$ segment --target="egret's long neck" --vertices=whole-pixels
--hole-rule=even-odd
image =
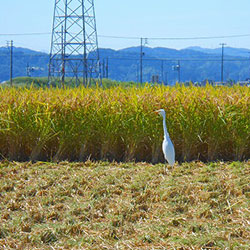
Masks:
[[[164,114],[163,119],[163,124],[164,134],[164,138],[168,137],[169,135],[167,130],[166,121],[166,117]]]

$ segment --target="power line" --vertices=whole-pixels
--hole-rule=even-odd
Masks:
[[[51,35],[51,33],[47,33],[49,32],[45,33],[3,33],[1,34],[0,32],[0,36],[29,36],[44,35]]]
[[[198,61],[203,61],[208,62],[206,61],[217,62],[221,62],[221,60],[218,55],[218,59],[213,59],[207,58],[202,59],[194,58],[143,58],[143,61],[195,61],[200,62]],[[136,61],[141,60],[137,58],[121,57],[108,57],[109,60],[132,60]],[[224,57],[224,61],[231,62],[249,62],[249,60],[248,58],[244,59],[245,58],[226,59]]]
[[[233,35],[215,36],[204,36],[186,37],[147,37],[147,39],[154,40],[201,40],[214,39],[231,38],[250,37],[250,34],[241,34],[239,35]],[[51,32],[43,32],[37,33],[33,32],[35,33],[0,33],[0,36],[34,36],[47,35],[51,35]],[[98,37],[103,38],[119,39],[123,39],[136,40],[141,39],[141,37],[119,36],[105,35],[98,35]]]
[[[164,38],[150,38],[148,39],[155,40],[199,40],[214,39],[231,38],[248,37],[250,37],[250,34],[246,34],[242,35],[235,35],[219,36],[212,36],[196,37],[182,37],[176,38],[174,37],[170,38],[172,37]]]
[[[248,37],[250,37],[250,34],[243,34],[239,35],[234,35],[216,36],[210,36],[192,37],[147,37],[147,39],[152,40],[199,40],[214,39],[231,38]],[[140,37],[135,37],[117,36],[99,35],[99,37],[106,38],[123,39],[132,39],[137,40],[142,38]]]
[[[102,38],[106,38],[121,39],[136,40],[141,39],[141,37],[136,37],[122,36],[116,36],[102,35],[98,35],[98,37]]]

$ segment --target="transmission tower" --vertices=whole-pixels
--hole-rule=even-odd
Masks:
[[[78,85],[82,82],[86,86],[90,83],[91,79],[96,79],[100,82],[100,69],[97,34],[94,5],[94,0],[55,0],[54,15],[53,22],[49,68],[49,84],[60,81],[63,87],[66,81],[72,82]]]

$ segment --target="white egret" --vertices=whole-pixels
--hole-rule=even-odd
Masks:
[[[172,142],[169,136],[169,134],[167,130],[166,121],[166,114],[164,109],[159,109],[161,110],[154,111],[159,114],[163,117],[163,123],[164,135],[164,139],[162,145],[162,149],[164,156],[165,160],[166,159],[170,166],[173,166],[175,162],[175,150]]]

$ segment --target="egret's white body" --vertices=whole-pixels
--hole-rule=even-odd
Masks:
[[[167,130],[166,121],[166,114],[164,109],[160,109],[160,110],[155,111],[163,117],[163,123],[164,135],[164,139],[162,145],[162,149],[164,156],[165,160],[166,159],[170,166],[173,166],[175,162],[175,150],[172,142],[169,136],[169,134]]]

